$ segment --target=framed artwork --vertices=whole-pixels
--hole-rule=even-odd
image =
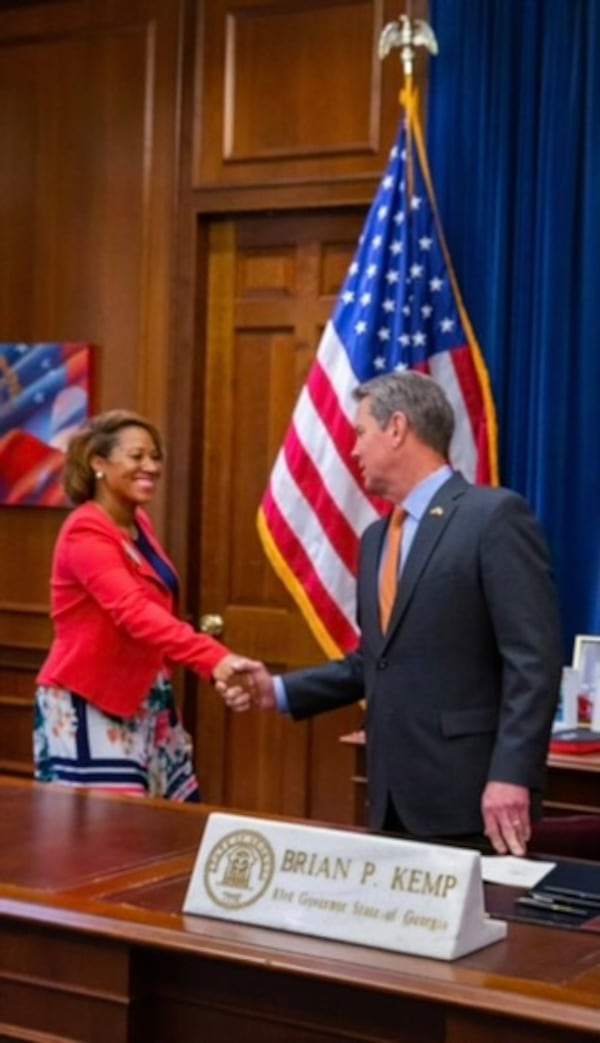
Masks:
[[[579,670],[572,666],[563,667],[557,707],[553,724],[553,731],[576,728],[578,724],[578,707],[581,688],[581,678]]]
[[[62,507],[68,504],[61,481],[65,450],[70,435],[88,419],[90,412],[92,346],[85,343],[0,343],[0,505]]]
[[[600,705],[600,635],[576,635],[574,645],[572,666],[579,671],[581,682],[579,700],[579,724],[591,724],[594,714],[594,704]]]

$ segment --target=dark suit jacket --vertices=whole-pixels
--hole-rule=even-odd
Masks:
[[[557,701],[562,663],[562,645],[556,595],[545,544],[536,520],[523,498],[508,490],[471,485],[455,473],[433,497],[419,525],[405,563],[388,632],[383,636],[379,625],[377,584],[378,566],[387,519],[372,524],[362,537],[358,584],[358,619],[362,637],[359,650],[336,662],[283,676],[292,715],[298,719],[348,704],[366,696],[367,762],[370,824],[378,829],[383,823],[389,793],[406,828],[416,836],[443,836],[481,832],[480,798],[488,779],[524,785],[531,789],[534,812],[539,808],[550,732]]]

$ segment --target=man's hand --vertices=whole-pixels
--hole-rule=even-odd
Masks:
[[[263,663],[235,655],[233,669],[226,678],[218,678],[216,687],[222,696],[227,706],[237,712],[245,711],[252,707],[262,709],[272,709],[276,707],[273,678]]]
[[[527,844],[531,836],[530,805],[529,791],[526,787],[508,783],[490,781],[484,789],[481,805],[485,828],[485,833],[498,854],[510,854],[521,856],[526,854]]]

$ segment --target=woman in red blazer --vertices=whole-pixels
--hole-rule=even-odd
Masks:
[[[182,664],[196,671],[203,679],[229,680],[236,658],[224,645],[198,632],[174,614],[178,584],[175,568],[157,541],[144,506],[151,500],[163,465],[162,439],[153,424],[133,413],[116,409],[95,417],[73,437],[68,447],[64,476],[65,489],[75,506],[59,533],[52,564],[51,599],[55,638],[37,679],[34,739],[35,778],[48,781],[191,801],[199,800],[198,784],[192,765],[190,739],[181,724],[170,682],[171,664]]]

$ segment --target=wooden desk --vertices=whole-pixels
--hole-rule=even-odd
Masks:
[[[484,1043],[576,1043],[597,1038],[600,1021],[600,932],[563,930],[510,922],[507,939],[451,964],[180,914],[180,910],[208,809],[74,792],[0,778],[0,1043],[22,1039],[37,1043],[184,1043],[229,1040],[242,1043]],[[487,896],[492,911],[499,890],[492,889]]]
[[[549,755],[547,785],[544,803],[545,815],[587,813],[600,814],[600,753],[581,755]],[[354,749],[354,770],[352,778],[355,789],[355,824],[362,825],[365,821],[366,778],[365,759],[365,741],[364,732],[357,731],[341,737],[340,742]]]
[[[591,812],[600,815],[600,753],[575,756],[550,754],[548,761],[548,779],[545,806],[551,813],[558,812],[562,813]]]

